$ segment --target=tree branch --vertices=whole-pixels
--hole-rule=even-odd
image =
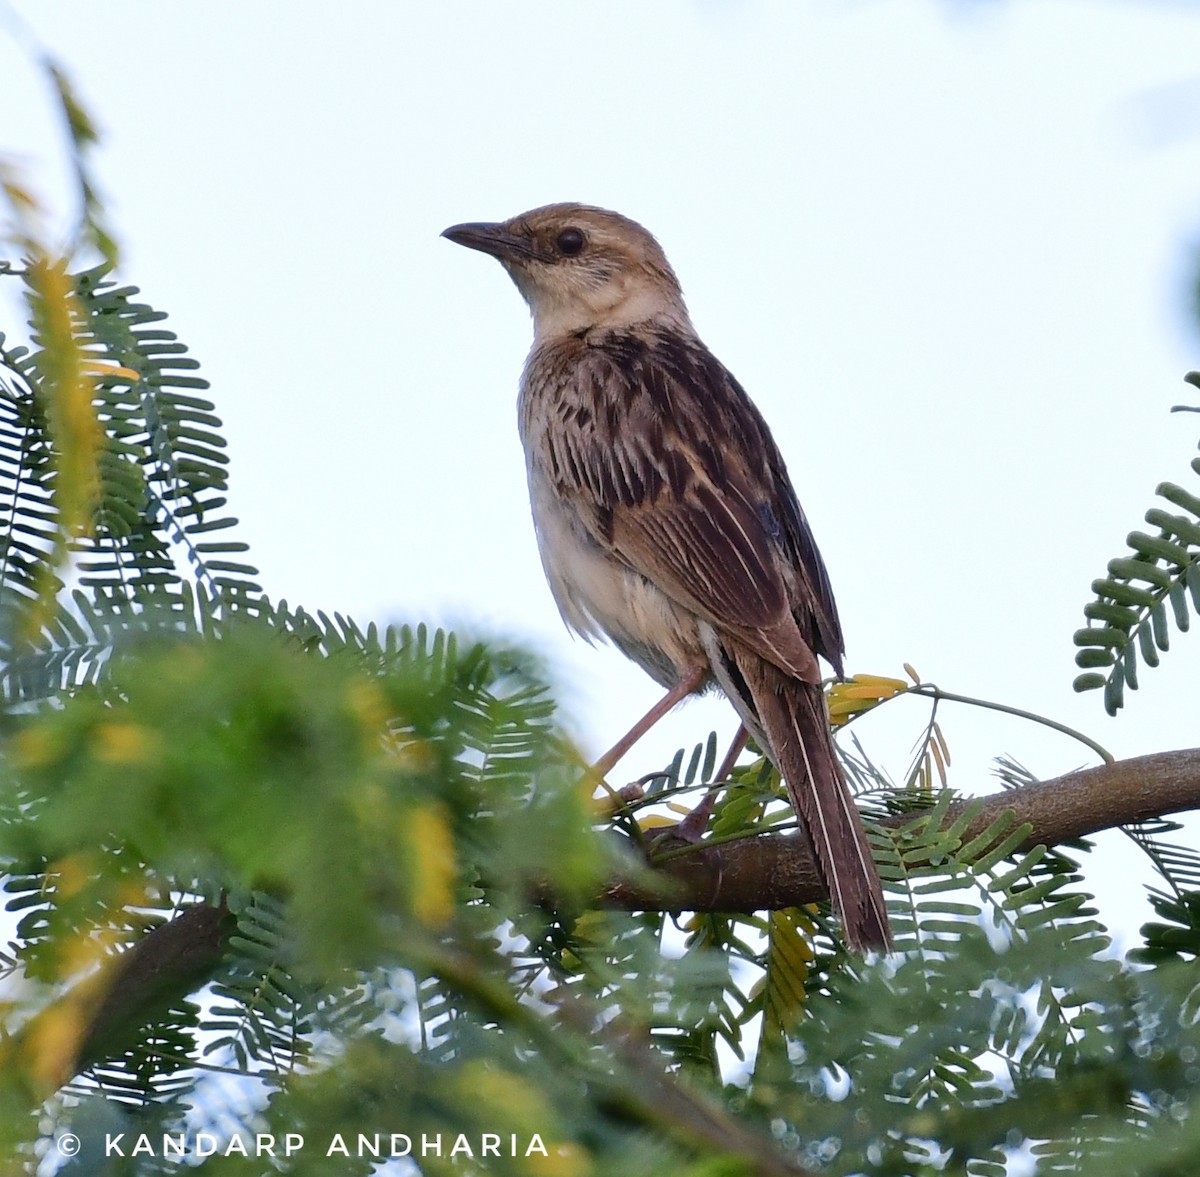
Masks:
[[[1016,849],[1027,850],[1042,844],[1051,846],[1145,819],[1200,808],[1200,748],[1147,755],[1070,773],[1065,776],[985,797],[981,811],[963,835],[964,842],[980,833],[1006,811],[1032,829]],[[617,881],[604,890],[605,903],[637,910],[748,912],[780,909],[819,901],[827,897],[806,839],[797,834],[760,836],[672,857],[655,867],[655,877],[648,881]],[[951,806],[946,824],[952,824],[968,801]],[[886,821],[884,825],[903,825],[919,815],[909,814]]]

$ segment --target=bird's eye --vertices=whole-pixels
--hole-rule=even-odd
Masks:
[[[562,230],[556,240],[556,246],[561,254],[571,257],[579,255],[583,250],[586,243],[586,238],[581,230],[573,227]]]

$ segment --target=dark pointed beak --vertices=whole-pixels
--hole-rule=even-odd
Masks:
[[[441,235],[453,242],[488,254],[499,259],[512,259],[538,256],[528,239],[513,233],[500,223],[475,222],[454,225],[444,230]]]

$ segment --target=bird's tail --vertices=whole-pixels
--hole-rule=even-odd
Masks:
[[[841,920],[848,945],[860,952],[870,949],[885,950],[891,946],[891,935],[882,888],[860,815],[837,762],[822,689],[788,675],[749,650],[731,649],[730,653],[747,687],[773,759],[781,773],[793,805],[811,841],[819,870]]]

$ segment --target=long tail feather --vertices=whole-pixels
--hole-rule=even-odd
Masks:
[[[794,807],[812,843],[819,868],[841,920],[848,944],[858,951],[890,948],[891,937],[882,887],[859,814],[836,759],[822,690],[785,673],[749,650],[730,643],[726,646],[751,696],[758,723],[766,739],[771,756],[782,775]]]

